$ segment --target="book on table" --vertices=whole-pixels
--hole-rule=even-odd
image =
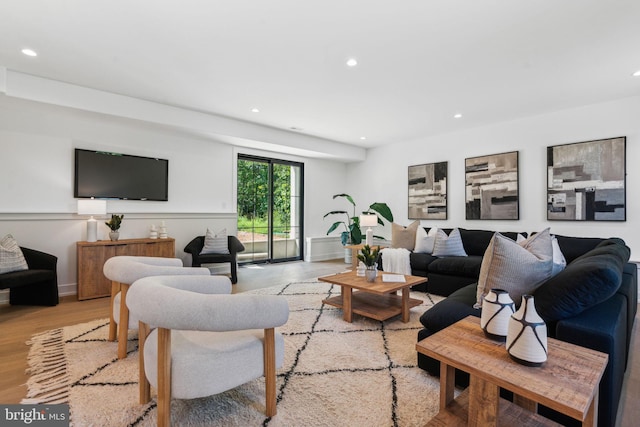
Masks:
[[[383,274],[382,277],[383,282],[395,282],[402,283],[406,282],[405,276],[401,274]]]

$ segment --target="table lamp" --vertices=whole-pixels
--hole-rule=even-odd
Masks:
[[[373,231],[371,227],[377,226],[378,222],[378,218],[376,214],[364,214],[359,216],[360,227],[367,227],[366,234],[365,244],[371,247],[373,244]]]
[[[77,200],[77,211],[78,215],[90,215],[90,217],[87,221],[87,242],[97,242],[97,220],[92,216],[97,215],[105,215],[107,209],[106,200],[98,200],[91,198],[93,199],[85,199]]]

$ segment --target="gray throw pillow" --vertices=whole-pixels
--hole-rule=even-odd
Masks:
[[[17,242],[12,235],[8,234],[0,240],[0,274],[16,271],[26,270],[28,269],[28,265],[20,248]]]
[[[456,256],[468,256],[464,248],[460,232],[458,228],[454,228],[448,236],[441,228],[437,230],[434,248],[432,255],[437,257]]]
[[[517,243],[499,233],[495,233],[483,257],[478,283],[476,308],[481,307],[484,296],[493,288],[506,290],[516,305],[520,305],[523,294],[530,294],[550,277],[552,273],[553,252],[551,238],[548,228],[543,231],[533,235],[524,241]]]
[[[227,233],[226,229],[219,230],[218,232],[214,233],[207,229],[204,240],[204,244],[203,248],[199,254],[229,254]]]

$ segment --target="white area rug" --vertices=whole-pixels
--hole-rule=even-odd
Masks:
[[[177,426],[409,426],[422,426],[437,413],[439,398],[438,380],[417,367],[416,344],[420,315],[442,298],[416,292],[410,296],[424,301],[423,305],[411,309],[411,321],[403,324],[398,316],[382,323],[356,315],[352,324],[342,321],[342,311],[321,303],[325,297],[339,294],[339,287],[316,281],[295,283],[249,292],[253,294],[275,294],[285,296],[289,302],[290,316],[288,323],[279,330],[285,335],[285,365],[278,372],[277,388],[278,398],[276,417],[268,418],[264,416],[264,380],[257,380],[227,392],[207,398],[172,401],[172,425]],[[150,404],[138,405],[137,332],[130,332],[129,355],[125,360],[117,360],[116,353],[117,343],[107,341],[108,320],[105,319],[50,331],[34,336],[30,342],[32,346],[29,357],[32,376],[28,383],[29,395],[22,403],[70,403],[72,426],[152,426],[156,424],[156,410],[154,390]]]

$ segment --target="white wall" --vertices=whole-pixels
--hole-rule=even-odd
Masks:
[[[640,97],[631,97],[626,99],[547,114],[413,141],[397,143],[369,150],[366,161],[351,165],[348,174],[349,190],[365,207],[373,201],[387,202],[392,209],[397,223],[408,225],[408,166],[436,162],[448,161],[448,219],[439,221],[422,221],[423,225],[446,227],[458,226],[471,229],[487,229],[501,231],[534,231],[549,227],[553,233],[575,236],[623,237],[632,250],[632,259],[640,260],[640,200],[636,197],[640,190],[640,171],[636,164],[640,156]],[[626,158],[627,162],[627,222],[579,222],[546,220],[546,146],[607,138],[627,136]],[[519,175],[520,219],[516,221],[465,221],[464,188],[464,168],[465,158],[511,151],[519,150]],[[390,227],[383,227],[375,232],[390,237]]]
[[[58,256],[58,276],[61,295],[74,294],[76,290],[76,242],[86,239],[86,219],[76,214],[76,201],[73,197],[73,174],[74,148],[96,149],[169,159],[169,202],[137,201],[107,201],[108,213],[125,213],[120,235],[121,239],[147,237],[150,225],[165,220],[170,237],[176,238],[176,255],[189,263],[191,259],[181,250],[194,236],[204,233],[207,227],[227,229],[234,233],[236,229],[235,171],[237,154],[241,152],[304,162],[305,166],[305,193],[308,199],[305,208],[306,235],[324,234],[326,230],[322,220],[323,203],[336,192],[344,191],[341,187],[346,178],[346,164],[328,160],[308,159],[234,147],[230,145],[186,134],[167,127],[78,110],[7,97],[0,94],[0,237],[10,232],[24,246],[42,250]],[[98,239],[108,238],[108,229],[100,220]]]

